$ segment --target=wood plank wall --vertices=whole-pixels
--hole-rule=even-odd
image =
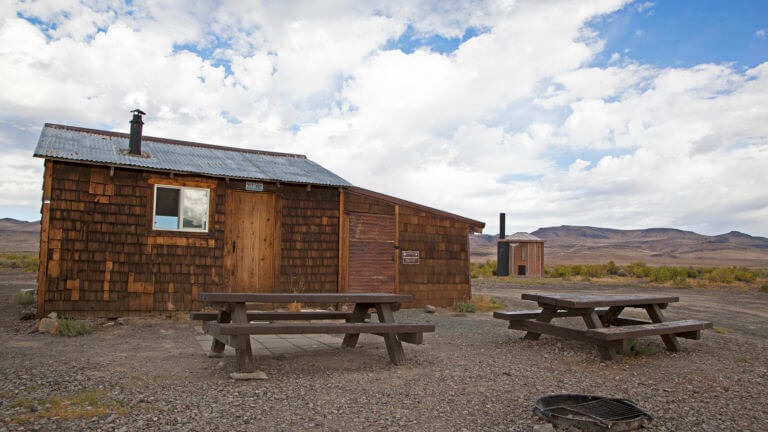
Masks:
[[[111,176],[110,168],[54,161],[46,165],[51,187],[48,224],[48,246],[41,254],[42,303],[46,312],[55,311],[74,317],[103,317],[177,313],[201,308],[196,299],[198,291],[224,291],[222,280],[226,189],[244,190],[245,182],[202,177],[115,168]],[[274,292],[322,293],[339,291],[339,256],[345,245],[340,245],[339,228],[345,226],[340,218],[341,200],[338,188],[264,183],[264,190],[276,193],[275,210],[280,238],[275,244],[276,274]],[[405,307],[419,307],[425,304],[447,306],[471,296],[468,264],[468,226],[456,220],[400,205],[397,212],[397,238],[401,250],[419,250],[419,265],[404,265],[399,251],[397,257],[397,292],[414,295],[414,302]],[[210,231],[206,233],[156,231],[152,229],[152,203],[155,183],[211,187]],[[343,209],[347,212],[396,215],[396,206],[389,202],[345,191]]]
[[[399,243],[396,292],[413,296],[415,300],[404,307],[421,307],[427,304],[440,307],[448,307],[459,301],[471,298],[470,279],[468,264],[469,260],[468,239],[469,229],[467,225],[450,218],[436,215],[400,204],[397,214],[398,224],[397,239]],[[345,211],[350,212],[364,212],[378,214],[395,215],[395,205],[388,202],[349,192],[345,194]],[[403,264],[401,254],[404,250],[420,251],[420,264]]]
[[[420,252],[420,263],[416,265],[403,264],[399,259],[399,292],[413,295],[414,301],[408,307],[421,307],[427,304],[439,307],[448,307],[459,301],[471,299],[468,240],[469,233],[467,225],[449,218],[432,214],[406,207],[400,206],[399,222],[401,251],[416,250]]]
[[[274,292],[327,293],[338,292],[339,226],[340,195],[337,188],[312,187],[309,191],[306,187],[290,185],[282,185],[277,189],[280,210],[281,230],[281,255],[278,284]]]
[[[168,174],[116,169],[111,177],[110,168],[53,162],[46,277],[46,285],[43,290],[46,311],[66,312],[70,316],[120,316],[192,310],[199,307],[196,299],[198,291],[215,291],[219,288],[224,224],[224,182],[201,177],[186,176],[173,179]],[[184,233],[152,230],[152,214],[153,187],[152,183],[208,185],[212,187],[209,219],[210,229],[208,233]]]
[[[515,276],[535,278],[542,278],[544,266],[544,243],[536,242],[521,242],[515,247],[510,249],[510,274]],[[518,265],[526,265],[526,275],[518,275]],[[522,260],[522,252],[523,248],[527,248],[526,255],[526,260]]]

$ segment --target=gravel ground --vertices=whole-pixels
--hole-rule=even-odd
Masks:
[[[680,290],[647,286],[616,286],[579,283],[505,283],[478,281],[473,289],[505,300],[511,309],[530,309],[533,304],[519,300],[521,291],[577,291],[665,293],[681,296],[681,302],[667,309],[670,318],[709,318],[721,329],[706,332],[700,341],[681,340],[684,351],[624,359],[619,363],[601,362],[593,346],[549,337],[533,342],[520,340],[523,333],[507,329],[504,322],[492,319],[489,312],[457,317],[445,309],[429,315],[415,309],[397,312],[397,320],[435,323],[437,330],[422,346],[404,345],[408,364],[396,367],[389,363],[382,340],[364,334],[361,348],[292,354],[258,359],[258,366],[271,377],[264,381],[236,382],[229,379],[234,359],[207,359],[194,339],[196,331],[192,323],[155,320],[131,320],[120,326],[99,327],[89,336],[70,338],[28,333],[29,325],[17,321],[18,308],[8,304],[8,297],[30,279],[6,274],[0,278],[0,430],[92,430],[119,431],[152,430],[228,431],[235,430],[447,430],[529,431],[542,421],[531,412],[534,400],[549,393],[589,393],[631,399],[654,416],[649,431],[768,431],[767,377],[768,295],[730,290]],[[642,339],[661,347],[660,338]]]

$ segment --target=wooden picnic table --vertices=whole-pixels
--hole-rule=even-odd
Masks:
[[[541,334],[545,334],[594,343],[597,347],[603,360],[618,360],[617,349],[625,348],[629,339],[643,336],[660,335],[668,351],[680,351],[680,346],[677,337],[692,339],[700,339],[700,331],[712,327],[712,323],[698,320],[667,321],[661,311],[671,303],[680,301],[677,296],[637,295],[567,294],[526,293],[521,296],[523,300],[536,301],[541,310],[502,312],[495,312],[493,317],[509,321],[509,328],[526,331],[524,339],[537,340]],[[562,317],[582,317],[587,329],[580,329],[552,324],[553,319]],[[619,316],[627,308],[637,308],[645,310],[651,321],[634,319]]]
[[[417,323],[396,323],[393,312],[402,303],[412,301],[412,295],[369,293],[290,294],[286,293],[219,293],[203,292],[198,295],[199,300],[218,310],[218,312],[194,312],[189,316],[194,320],[203,320],[203,331],[213,337],[211,353],[222,353],[227,345],[232,346],[236,353],[236,368],[238,372],[249,373],[255,370],[250,341],[251,334],[345,334],[342,347],[355,348],[360,333],[370,333],[383,336],[391,363],[400,364],[405,360],[402,342],[417,344],[423,343],[423,332],[434,332],[434,325]],[[355,304],[352,312],[338,311],[308,311],[292,312],[270,311],[248,311],[248,305],[254,303],[286,304],[295,302],[306,304]],[[375,309],[379,322],[367,322],[369,309]],[[344,322],[330,322],[326,320],[344,320]],[[304,322],[279,322],[288,320]],[[250,321],[267,321],[254,323]]]

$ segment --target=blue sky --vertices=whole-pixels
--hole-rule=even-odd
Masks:
[[[715,0],[685,1],[669,1],[641,2],[606,16],[595,19],[593,26],[606,41],[606,48],[594,63],[605,65],[613,53],[626,54],[636,61],[658,67],[689,67],[703,63],[734,63],[746,67],[753,67],[765,61],[768,56],[768,47],[765,34],[761,37],[755,33],[768,27],[768,2],[740,0],[727,1]]]
[[[126,132],[131,108],[146,110],[146,134],[239,147],[302,153],[355,184],[487,222],[486,232],[497,232],[498,212],[506,211],[510,230],[523,231],[563,224],[626,228],[677,227],[711,235],[734,230],[768,237],[768,194],[762,186],[764,166],[768,166],[768,2],[576,0],[497,2],[327,2],[323,3],[227,2],[188,4],[151,0],[141,4],[88,1],[73,5],[44,2],[7,4],[0,9],[0,143],[2,154],[0,216],[31,220],[39,218],[42,162],[30,157],[44,121]]]

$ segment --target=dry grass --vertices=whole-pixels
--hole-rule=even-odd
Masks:
[[[463,301],[455,303],[452,308],[455,313],[454,316],[464,316],[465,313],[473,313],[477,311],[484,312],[488,312],[503,309],[507,307],[505,303],[495,298],[489,297],[484,290],[479,296],[476,296],[472,301]]]
[[[486,292],[482,292],[480,296],[474,302],[477,310],[483,312],[487,312],[494,311],[507,308],[507,306],[505,303],[495,298],[488,296]]]
[[[35,303],[35,298],[33,293],[23,291],[19,291],[11,296],[9,302],[16,305],[23,306],[33,304]]]
[[[57,417],[64,420],[84,418],[91,418],[108,414],[123,415],[128,411],[115,401],[104,401],[105,391],[100,389],[91,389],[62,397],[52,396],[36,401],[27,397],[20,398],[8,405],[28,411],[32,411],[36,406],[40,409],[11,419],[11,423],[24,423],[36,419]]]
[[[720,334],[726,334],[730,333],[734,331],[733,329],[722,327],[718,327],[716,326],[712,328],[714,332]]]
[[[476,306],[474,302],[469,301],[467,302],[458,302],[454,304],[452,308],[455,312],[463,314],[466,313],[472,313],[476,312]],[[461,316],[456,314],[453,316]]]

